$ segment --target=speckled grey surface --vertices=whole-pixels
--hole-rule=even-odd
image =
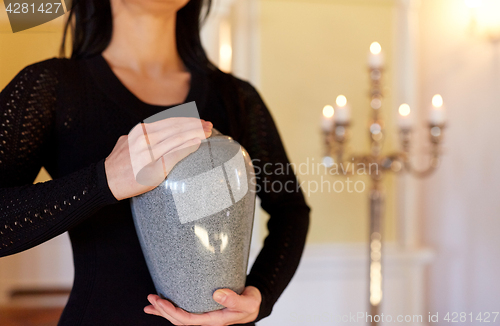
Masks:
[[[190,312],[200,313],[224,308],[212,299],[213,292],[220,288],[229,288],[240,294],[244,290],[253,222],[255,195],[255,188],[252,181],[254,171],[248,153],[234,140],[215,131],[212,137],[202,143],[199,149],[178,163],[170,173],[165,181],[151,191],[131,199],[131,207],[137,232],[148,267],[159,295],[168,299],[178,306]]]

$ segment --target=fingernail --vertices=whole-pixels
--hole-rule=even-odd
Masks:
[[[214,295],[215,300],[219,302],[222,302],[224,300],[226,296],[224,292],[222,291],[216,291]]]

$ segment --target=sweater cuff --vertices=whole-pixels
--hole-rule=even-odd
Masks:
[[[114,196],[111,191],[108,184],[105,168],[105,158],[95,164],[97,179],[97,185],[101,195],[102,203],[106,205],[117,203],[118,201]]]
[[[245,286],[254,286],[260,291],[262,299],[259,309],[258,317],[253,322],[257,322],[271,314],[274,303],[271,297],[267,287],[264,282],[254,275],[250,273],[247,277]]]

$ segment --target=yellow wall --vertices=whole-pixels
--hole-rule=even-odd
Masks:
[[[337,95],[344,94],[351,103],[352,111],[353,132],[350,149],[357,152],[368,150],[368,139],[367,126],[370,109],[368,95],[369,80],[366,66],[369,46],[374,41],[378,41],[383,47],[389,65],[385,80],[388,87],[392,81],[391,69],[393,42],[394,1],[374,0],[315,0],[260,0],[261,46],[261,92],[277,123],[291,161],[297,164],[308,162],[320,163],[323,155],[322,138],[320,131],[320,116],[324,105],[333,104]],[[312,209],[311,228],[308,243],[339,242],[356,242],[368,240],[368,190],[370,186],[370,178],[358,176],[350,179],[365,181],[367,189],[363,193],[333,192],[316,192],[306,198]],[[395,188],[394,177],[389,176],[383,184],[387,192],[384,238],[388,240],[395,240]],[[390,88],[387,87],[385,104],[382,113],[386,121],[389,138],[386,142],[386,151],[394,149],[395,130],[393,121]],[[316,173],[312,176],[311,169],[309,175],[298,174],[301,181],[321,183],[321,177],[332,182],[346,179],[341,176],[332,176]]]
[[[29,64],[57,56],[59,52],[59,48],[62,38],[62,28],[65,16],[56,19],[50,22],[28,30],[13,34],[7,19],[7,15],[4,10],[0,10],[0,89],[3,89],[13,78],[19,71]],[[35,181],[38,182],[45,181],[51,178],[43,168]]]

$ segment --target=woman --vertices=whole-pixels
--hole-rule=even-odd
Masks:
[[[72,59],[52,59],[31,65],[22,70],[0,94],[0,256],[10,255],[30,248],[69,230],[74,255],[75,279],[71,294],[58,325],[215,325],[252,324],[271,313],[272,307],[289,282],[299,264],[309,224],[309,211],[294,175],[286,170],[268,169],[274,164],[286,165],[288,160],[272,118],[256,90],[249,84],[217,69],[209,62],[201,46],[199,35],[199,20],[203,0],[73,0],[70,18],[74,17]],[[266,165],[266,173],[259,174],[257,187],[262,206],[271,216],[268,223],[269,235],[247,278],[246,287],[241,296],[227,289],[215,291],[214,299],[226,307],[222,310],[198,315],[188,313],[153,294],[155,289],[147,269],[133,225],[128,198],[153,189],[136,183],[131,167],[126,134],[147,117],[181,103],[196,101],[205,134],[193,133],[189,120],[182,120],[175,133],[166,125],[158,130],[158,142],[165,144],[164,155],[179,146],[199,143],[199,139],[210,135],[212,126],[240,142],[252,157],[257,173]],[[54,180],[39,184],[31,185],[41,166],[46,168]]]

